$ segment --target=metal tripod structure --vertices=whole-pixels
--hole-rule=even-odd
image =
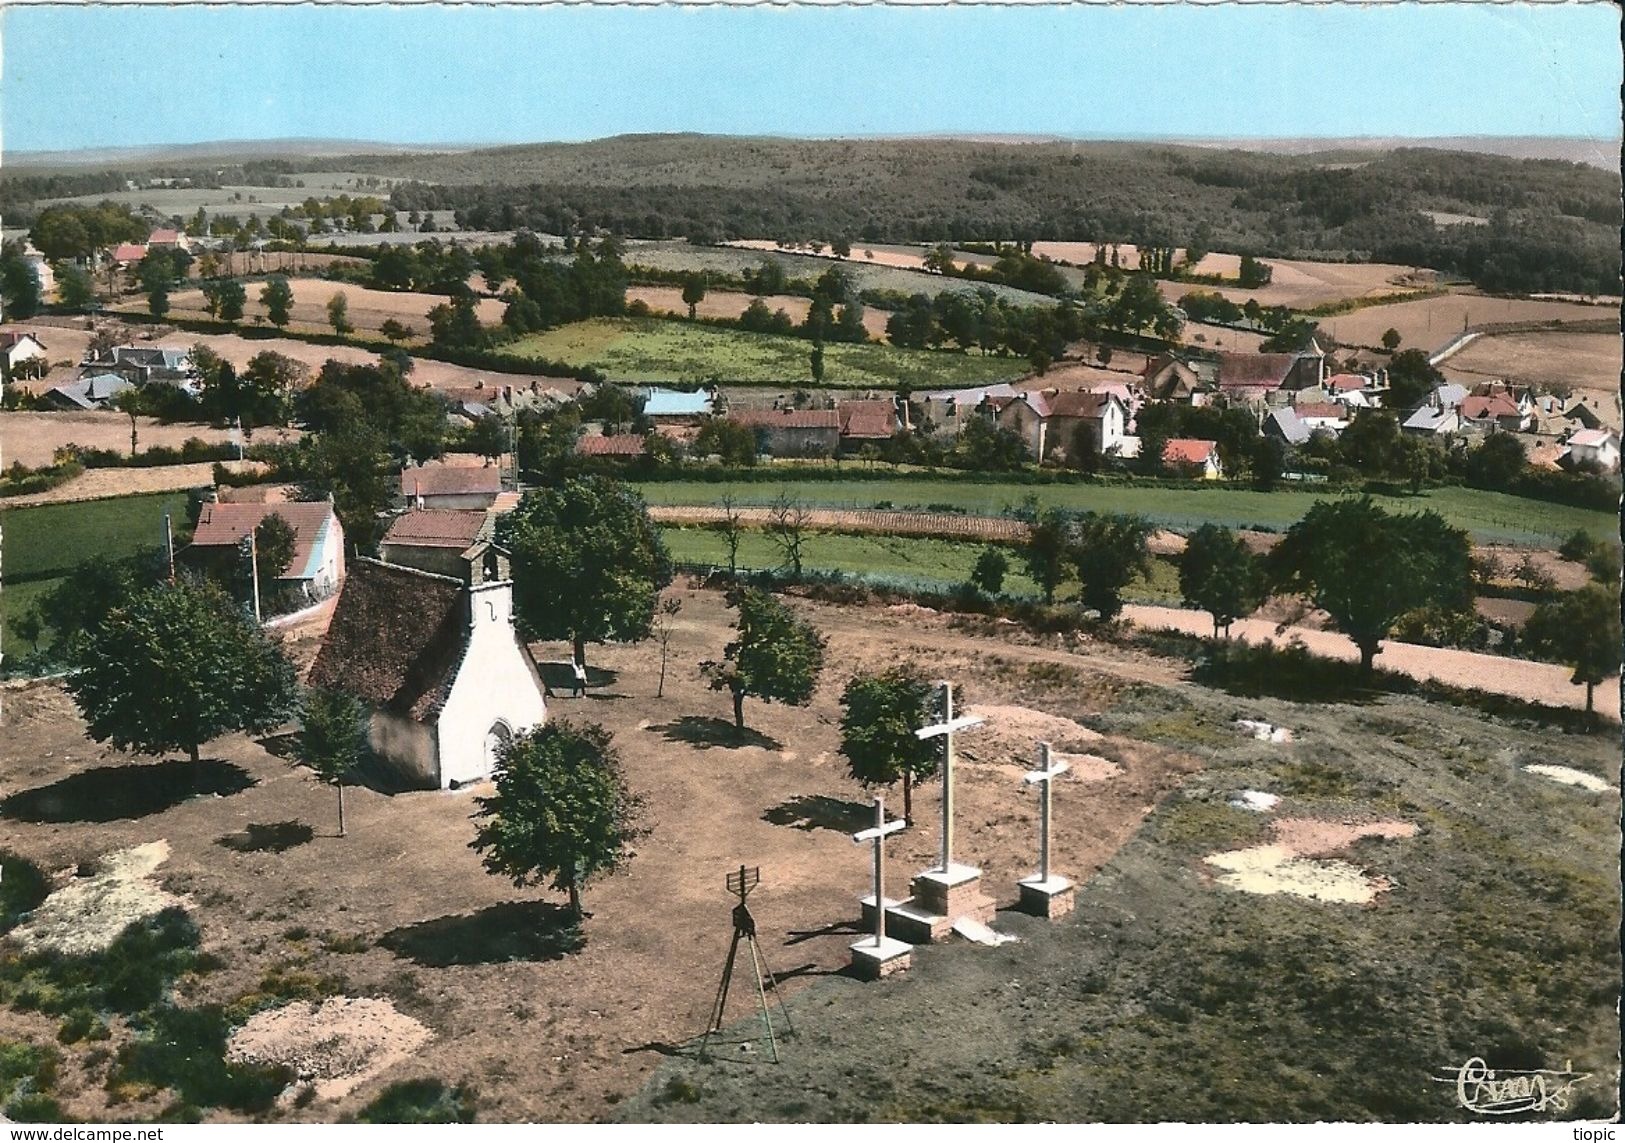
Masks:
[[[706,1059],[711,1035],[721,1031],[728,995],[741,941],[748,945],[763,1024],[774,1062],[780,1060],[766,993],[769,986],[783,1015],[786,1032],[793,1033],[793,1026],[775,978],[766,964],[766,958],[759,948],[755,922],[747,904],[748,892],[760,882],[760,868],[740,865],[738,872],[727,874],[726,883],[728,891],[738,896],[739,901],[732,911],[734,932],[706,1032],[701,1046],[700,1059]]]

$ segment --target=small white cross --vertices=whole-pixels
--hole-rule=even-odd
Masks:
[[[1038,748],[1040,769],[1024,774],[1023,781],[1026,785],[1040,785],[1040,878],[1047,883],[1049,879],[1050,859],[1051,808],[1053,780],[1070,768],[1067,762],[1051,763],[1051,743],[1041,742]]]
[[[877,950],[884,944],[885,902],[883,894],[884,878],[884,840],[888,835],[904,828],[907,823],[902,818],[889,822],[885,820],[883,798],[878,796],[874,798],[875,826],[852,834],[854,843],[873,842],[873,852],[875,919],[875,941]]]

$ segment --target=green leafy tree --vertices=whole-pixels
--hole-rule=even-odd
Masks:
[[[235,323],[241,320],[244,314],[247,302],[247,292],[242,282],[233,279],[220,282],[215,287],[218,317],[224,322]]]
[[[280,329],[290,322],[293,294],[286,277],[276,276],[269,279],[260,292],[260,302],[266,309],[268,318],[272,324]]]
[[[33,265],[25,260],[18,243],[6,243],[0,250],[0,298],[7,320],[27,319],[37,314],[43,304],[43,295],[38,276]]]
[[[516,509],[498,522],[498,542],[511,552],[517,622],[523,634],[532,639],[571,639],[576,662],[584,664],[587,642],[634,641],[649,637],[660,591],[671,582],[670,557],[640,495],[610,477],[593,475],[568,479],[561,486],[528,491]]]
[[[557,719],[513,739],[502,750],[495,775],[495,795],[476,799],[478,827],[471,847],[480,853],[487,872],[509,878],[517,888],[547,883],[554,889],[567,892],[572,919],[582,920],[581,893],[590,878],[618,870],[634,855],[632,847],[642,834],[637,823],[642,801],[629,790],[609,732],[597,724],[574,725]]]
[[[302,728],[297,741],[297,757],[323,781],[336,787],[338,798],[338,835],[346,836],[344,793],[344,777],[366,757],[369,748],[366,710],[356,698],[340,691],[313,689],[305,694],[301,707]]]
[[[707,290],[703,275],[691,274],[686,276],[683,282],[681,296],[684,303],[688,308],[688,316],[691,321],[697,317],[697,305],[704,300]]]
[[[1218,637],[1222,627],[1227,638],[1232,621],[1254,611],[1262,601],[1264,584],[1261,568],[1242,540],[1227,528],[1209,523],[1203,525],[1188,537],[1186,548],[1179,559],[1179,580],[1182,596],[1187,603],[1211,613],[1214,624],[1214,638]]]
[[[352,332],[355,328],[348,318],[348,307],[346,295],[341,291],[333,294],[327,303],[326,308],[329,320],[336,334],[342,337]]]
[[[145,589],[114,610],[74,649],[74,669],[64,683],[81,710],[91,738],[150,755],[184,749],[196,764],[201,745],[231,731],[266,732],[282,724],[296,700],[295,670],[276,644],[227,596],[213,585],[184,582]]]
[[[297,464],[302,474],[301,499],[323,499],[331,496],[346,537],[362,553],[373,551],[382,532],[378,518],[392,503],[394,490],[390,476],[390,458],[383,435],[362,420],[308,435],[298,443]]]
[[[256,560],[261,597],[269,596],[276,586],[279,578],[287,571],[293,560],[295,545],[295,531],[282,515],[273,512],[267,515],[254,529]]]
[[[1425,350],[1412,348],[1395,353],[1388,363],[1389,390],[1385,403],[1388,408],[1398,411],[1406,411],[1418,407],[1433,389],[1444,382],[1444,377],[1431,363]]]
[[[91,306],[95,299],[94,283],[91,275],[85,268],[73,263],[66,263],[57,270],[57,285],[59,301],[63,307],[73,310],[83,310]]]
[[[1003,551],[995,547],[986,547],[979,556],[970,576],[970,581],[978,590],[990,595],[998,595],[1002,590],[1005,578],[1009,569],[1009,560]]]
[[[489,462],[497,461],[506,450],[509,442],[509,435],[507,427],[499,416],[489,413],[482,416],[474,422],[467,443],[469,448]]]
[[[1525,641],[1537,653],[1573,667],[1572,683],[1586,686],[1586,712],[1594,716],[1594,687],[1620,671],[1622,635],[1619,599],[1616,586],[1595,583],[1538,606],[1524,628]]]
[[[758,452],[756,434],[750,427],[723,417],[711,417],[703,423],[691,446],[691,453],[697,456],[717,455],[724,464],[750,466],[757,462]]]
[[[1046,604],[1053,604],[1056,590],[1066,577],[1068,564],[1070,517],[1065,511],[1053,508],[1039,512],[1030,505],[1026,514],[1030,527],[1028,539],[1022,553],[1023,562],[1030,578],[1040,587]]]
[[[815,385],[822,384],[825,374],[825,361],[824,346],[821,341],[815,341],[809,355],[809,361],[812,379]]]
[[[712,688],[731,692],[736,728],[744,729],[743,701],[748,696],[795,705],[805,705],[811,698],[823,663],[824,643],[816,630],[770,594],[754,588],[739,588],[730,592],[729,605],[738,610],[736,639],[725,647],[723,660],[702,662],[701,670]]]
[[[59,642],[70,646],[93,632],[112,611],[124,605],[139,592],[159,582],[162,568],[161,553],[154,547],[120,558],[98,555],[77,563],[64,579],[42,595],[34,609],[44,625],[54,631]]]
[[[937,773],[940,747],[935,739],[920,740],[914,732],[929,722],[934,711],[934,687],[911,666],[899,665],[879,673],[855,675],[842,693],[841,752],[848,760],[850,775],[866,788],[903,783],[904,820],[912,821],[912,787]]]
[[[1406,612],[1432,604],[1446,611],[1465,610],[1472,605],[1471,553],[1467,535],[1432,512],[1391,515],[1366,498],[1317,502],[1272,551],[1266,564],[1273,588],[1306,594],[1359,647],[1361,674],[1369,675],[1375,657],[1395,620]]]
[[[1382,334],[1381,341],[1382,348],[1391,354],[1397,351],[1402,341],[1400,333],[1394,328],[1390,327]]]
[[[415,336],[415,331],[410,327],[393,318],[388,318],[380,325],[380,331],[390,342],[399,342],[408,340]]]
[[[1397,421],[1393,414],[1383,410],[1361,409],[1337,440],[1339,452],[1348,464],[1368,476],[1378,477],[1401,471],[1403,462],[1401,438]]]
[[[1494,490],[1507,490],[1527,468],[1527,456],[1523,446],[1511,433],[1495,432],[1468,455],[1466,465],[1468,482],[1477,487]]]
[[[1260,434],[1253,443],[1250,458],[1253,485],[1261,491],[1270,491],[1275,487],[1285,470],[1287,452],[1285,444],[1277,437]]]
[[[1120,514],[1100,514],[1089,512],[1074,517],[1068,536],[1068,556],[1080,581],[1080,602],[1087,609],[1095,610],[1102,620],[1112,620],[1123,610],[1122,591],[1135,577],[1149,573],[1148,541],[1153,529],[1148,521],[1140,517]]]

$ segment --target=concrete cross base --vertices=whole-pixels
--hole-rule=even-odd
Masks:
[[[1036,875],[1017,882],[1020,894],[1019,907],[1024,912],[1051,920],[1055,920],[1071,912],[1075,903],[1075,885],[1068,879],[1055,875],[1045,879]]]
[[[873,933],[875,924],[875,899],[873,894],[867,894],[860,897],[861,913],[861,925],[866,932]],[[892,926],[890,918],[894,910],[901,906],[905,903],[891,898],[885,898],[884,905],[888,917],[887,930],[888,934],[892,933]],[[896,933],[900,939],[906,939],[902,933]]]
[[[851,965],[864,980],[875,980],[904,971],[910,966],[912,946],[889,937],[877,942],[875,937],[869,936],[849,946],[851,954]]]
[[[917,899],[912,898],[899,903],[889,903],[886,910],[886,932],[912,944],[928,944],[944,940],[951,934],[953,919],[945,914],[934,913],[920,905]],[[872,906],[870,916],[872,921]]]
[[[911,904],[919,912],[942,916],[953,920],[966,916],[987,924],[993,920],[996,909],[996,902],[980,893],[981,871],[977,868],[955,864],[946,869],[931,869],[918,874],[911,882]]]

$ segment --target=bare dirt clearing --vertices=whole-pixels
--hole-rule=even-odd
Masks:
[[[412,1057],[432,1036],[423,1024],[398,1012],[390,1002],[373,999],[332,998],[322,1002],[300,1002],[255,1014],[230,1037],[227,1059],[291,1067],[300,1081],[312,1085],[316,1098],[332,1101],[343,1097],[359,1085]]]
[[[647,797],[650,835],[625,873],[588,886],[586,945],[571,952],[554,894],[521,892],[484,873],[469,846],[474,791],[386,794],[360,787],[347,792],[350,837],[333,837],[334,793],[287,760],[284,740],[223,739],[204,751],[229,794],[144,806],[143,815],[88,822],[70,799],[48,824],[0,816],[0,844],[54,869],[164,837],[173,851],[161,874],[165,890],[191,899],[205,945],[225,966],[187,984],[186,1003],[231,1003],[276,966],[343,978],[344,997],[387,1000],[435,1033],[412,1057],[338,1099],[286,1112],[290,1118],[327,1121],[355,1109],[387,1081],[423,1075],[473,1083],[480,1090],[482,1119],[599,1119],[661,1059],[648,1045],[682,1041],[700,1031],[727,945],[728,903],[721,878],[741,861],[762,866],[763,885],[750,902],[791,997],[811,979],[844,967],[867,867],[847,836],[867,817],[867,795],[847,777],[837,747],[838,696],[850,672],[913,658],[960,682],[965,701],[1047,717],[1121,772],[1090,785],[1087,800],[1063,784],[1055,860],[1073,876],[1086,877],[1130,837],[1154,804],[1197,764],[1190,755],[1126,738],[1094,735],[1071,720],[1102,710],[1132,677],[1173,679],[1177,667],[1142,654],[1106,649],[1098,662],[1043,648],[993,643],[920,616],[799,604],[830,637],[830,668],[810,708],[745,704],[750,731],[736,739],[723,697],[705,688],[690,664],[715,655],[730,634],[718,595],[686,592],[664,699],[652,699],[658,667],[646,648],[592,648],[589,664],[606,679],[586,700],[554,700],[552,718],[601,720],[615,732],[633,788]],[[53,788],[92,769],[108,791],[143,787],[152,766],[86,740],[70,701],[54,683],[7,690],[0,753],[6,796]],[[1036,806],[1011,770],[1032,760],[1023,731],[1008,746],[964,763],[959,788],[960,847],[984,866],[989,890],[1007,904],[1035,858]],[[936,853],[935,784],[917,792],[917,825],[893,841],[894,893]],[[279,852],[251,841],[277,823],[313,823],[317,836]],[[65,1093],[72,1114],[106,1118],[105,1092],[91,1081]],[[301,625],[301,651],[309,651],[315,627]],[[543,659],[563,659],[567,648],[542,646]],[[337,937],[361,952],[327,951]]]

